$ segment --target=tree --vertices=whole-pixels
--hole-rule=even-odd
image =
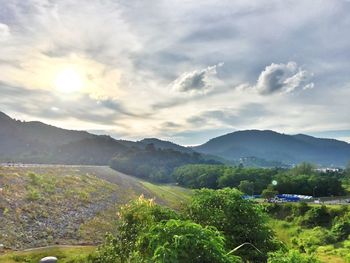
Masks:
[[[247,180],[242,180],[244,181],[241,181],[238,187],[239,190],[246,194],[253,195],[254,193],[254,183]]]
[[[292,173],[296,175],[310,175],[314,173],[315,173],[315,165],[305,162],[303,162],[292,169]]]
[[[263,198],[268,199],[274,198],[278,193],[279,192],[275,190],[272,185],[270,185],[265,189],[263,190],[261,195],[262,195]]]
[[[126,205],[122,206],[118,215],[119,217],[119,221],[117,229],[118,234],[115,236],[108,235],[104,244],[98,248],[97,254],[93,261],[95,263],[104,263],[127,262],[132,258],[135,252],[136,242],[140,235],[147,231],[153,225],[164,220],[177,219],[180,217],[177,213],[170,209],[162,207],[154,203],[153,199],[146,199],[141,195],[137,200],[133,201]]]
[[[346,176],[350,178],[350,160],[347,164],[345,171]]]
[[[222,234],[212,227],[204,227],[191,221],[171,220],[161,222],[153,226],[143,235],[139,239],[137,244],[138,248],[135,256],[138,260],[138,262],[174,262],[213,263],[228,263],[241,262],[240,258],[232,255],[229,255],[225,248],[225,239]]]
[[[273,232],[269,227],[267,223],[267,217],[262,207],[246,200],[242,199],[242,193],[235,189],[226,188],[219,190],[213,190],[205,189],[196,191],[191,201],[186,209],[187,215],[195,222],[205,226],[213,226],[224,233],[227,242],[227,249],[230,250],[246,242],[250,243],[257,247],[262,253],[247,246],[242,248],[237,251],[237,255],[241,256],[245,260],[263,262],[267,257],[267,252],[271,251],[277,248]]]
[[[313,207],[309,210],[306,213],[303,218],[301,222],[301,224],[305,225],[309,227],[323,226],[327,226],[331,223],[332,219],[329,211],[327,207],[323,205],[324,206],[318,207]]]

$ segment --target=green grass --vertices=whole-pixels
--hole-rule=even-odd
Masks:
[[[292,241],[295,239],[300,240],[301,238],[305,242],[316,242],[319,238],[317,234],[321,234],[320,233],[322,229],[316,228],[310,229],[306,229],[299,226],[294,222],[288,222],[283,220],[269,219],[269,224],[276,234],[278,240],[282,241],[287,247],[292,248],[297,248],[297,245]],[[335,244],[323,245],[318,245],[314,246],[314,251],[309,253],[315,253],[316,257],[322,262],[329,263],[350,263],[350,239]]]
[[[278,240],[282,241],[285,244],[289,247],[293,246],[292,245],[292,239],[295,235],[296,237],[301,230],[301,228],[300,227],[292,223],[288,222],[282,220],[270,219],[269,223],[271,227],[275,232]]]
[[[54,247],[42,248],[28,251],[14,252],[10,252],[0,256],[0,263],[37,263],[43,258],[49,256],[54,256],[58,258],[58,263],[82,263],[86,262],[88,255],[94,252],[96,248],[92,246],[52,246]]]
[[[148,182],[142,182],[142,185],[154,194],[156,198],[156,202],[159,199],[165,201],[167,205],[174,208],[178,208],[180,207],[182,203],[187,203],[190,199],[192,194],[191,190],[176,186],[171,185],[167,185],[155,184]]]

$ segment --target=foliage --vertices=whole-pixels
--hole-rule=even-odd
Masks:
[[[150,228],[150,230],[141,237],[138,242],[139,251],[139,255],[143,262],[147,261],[147,259],[151,259],[151,262],[187,262],[210,263],[214,262],[218,263],[241,262],[239,258],[235,256],[229,255],[225,249],[225,240],[221,233],[212,227],[204,227],[190,221],[170,220],[166,222],[164,221],[157,224]]]
[[[311,229],[303,229],[303,230],[297,238],[293,238],[292,240],[293,244],[297,246],[301,251],[308,252],[314,252],[319,246],[331,244],[335,242],[335,238],[331,231],[325,228],[318,226]]]
[[[348,238],[350,234],[350,212],[347,213],[347,214],[342,217],[338,217],[334,220],[333,225],[331,229],[332,233],[334,234],[337,241],[342,241]]]
[[[316,206],[318,207],[313,207],[308,211],[306,213],[301,222],[302,225],[305,225],[309,227],[320,226],[326,226],[330,224],[332,219],[330,214],[326,206]]]
[[[0,254],[0,262],[13,263],[23,262],[28,263],[38,263],[41,259],[45,257],[54,255],[58,258],[58,262],[63,263],[84,263],[88,262],[89,254],[93,253],[96,247],[84,246],[67,246],[63,247],[57,246],[52,247],[36,249],[31,251],[19,251],[7,253],[3,255]]]
[[[266,199],[270,199],[275,197],[278,193],[279,192],[275,190],[272,185],[270,185],[265,189],[263,190],[261,196]]]
[[[302,252],[309,254],[314,254],[323,262],[348,262],[350,258],[350,238],[348,230],[349,216],[349,212],[347,206],[338,206],[334,205],[330,206],[322,207],[318,205],[294,204],[269,204],[267,207],[270,214],[274,219],[270,219],[270,224],[276,232],[278,239],[284,242],[290,249],[297,249]],[[320,208],[329,215],[329,223],[313,224],[305,224],[304,219],[309,217],[309,211],[313,211],[312,214],[320,214],[319,212],[315,212],[314,208]]]
[[[213,190],[205,189],[196,191],[191,201],[186,210],[189,217],[195,222],[205,226],[215,226],[218,230],[223,232],[227,241],[227,248],[232,249],[246,242],[250,242],[264,253],[262,254],[250,247],[244,247],[237,251],[239,256],[245,259],[256,261],[261,261],[266,259],[267,252],[276,249],[277,245],[274,239],[274,234],[267,224],[267,219],[262,207],[251,202],[241,198],[242,193],[234,189],[225,188],[220,190]]]
[[[279,250],[279,251],[271,253],[269,253],[268,263],[319,263],[320,261],[318,260],[313,256],[302,254],[296,250],[291,250],[287,251]]]
[[[254,183],[250,181],[246,180],[242,180],[244,181],[241,181],[238,187],[238,189],[242,192],[246,194],[254,194]]]
[[[137,177],[157,182],[169,182],[173,180],[171,174],[175,168],[186,164],[205,163],[218,163],[217,161],[204,159],[199,153],[187,153],[178,151],[171,149],[156,149],[153,144],[148,144],[145,149],[131,148],[125,153],[114,156],[110,163],[111,168],[129,174],[131,174]]]
[[[164,220],[177,219],[180,217],[172,210],[156,205],[152,199],[145,199],[142,195],[140,198],[120,208],[119,216],[118,233],[116,237],[111,236],[107,236],[105,242],[98,250],[96,258],[94,262],[98,263],[101,262],[118,262],[117,258],[120,262],[124,262],[131,258],[134,252],[137,240],[140,235],[148,230],[153,225]]]
[[[180,185],[192,188],[208,188],[215,189],[229,187],[240,188],[243,192],[251,194],[256,193],[260,193],[270,185],[273,180],[277,181],[277,185],[273,188],[280,193],[285,193],[309,195],[321,196],[342,195],[346,192],[341,184],[344,179],[344,174],[340,172],[332,172],[324,173],[316,171],[312,165],[304,163],[290,170],[282,169],[247,168],[241,167],[236,167],[221,165],[209,165],[203,164],[191,165],[191,164],[176,168],[173,173],[174,180]]]

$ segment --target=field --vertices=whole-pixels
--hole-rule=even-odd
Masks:
[[[141,195],[151,198],[155,198],[156,202],[172,207],[177,208],[189,198],[190,191],[176,186],[160,185],[155,185],[115,171],[107,167],[101,166],[68,166],[46,165],[36,165],[32,166],[0,167],[0,244],[12,249],[22,249],[55,245],[66,245],[97,244],[102,240],[106,232],[114,232],[118,210],[121,205]]]

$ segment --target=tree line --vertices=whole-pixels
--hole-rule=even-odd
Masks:
[[[173,173],[174,180],[181,186],[192,188],[205,188],[218,189],[228,187],[234,187],[249,195],[260,194],[267,189],[273,190],[279,193],[285,193],[316,196],[316,197],[325,196],[339,196],[345,194],[345,190],[342,185],[342,181],[346,180],[348,176],[346,172],[328,172],[326,173],[318,171],[310,164],[303,163],[291,169],[287,169],[275,168],[271,169],[261,168],[253,168],[235,167],[223,165],[210,165],[202,164],[186,165],[175,169]]]
[[[165,183],[174,181],[172,175],[173,170],[178,167],[188,164],[220,164],[220,162],[213,160],[204,158],[201,154],[195,152],[189,153],[182,152],[171,149],[164,149],[156,148],[153,143],[149,144],[143,149],[133,147],[122,153],[116,155],[110,162],[111,168],[137,177],[155,182]]]

